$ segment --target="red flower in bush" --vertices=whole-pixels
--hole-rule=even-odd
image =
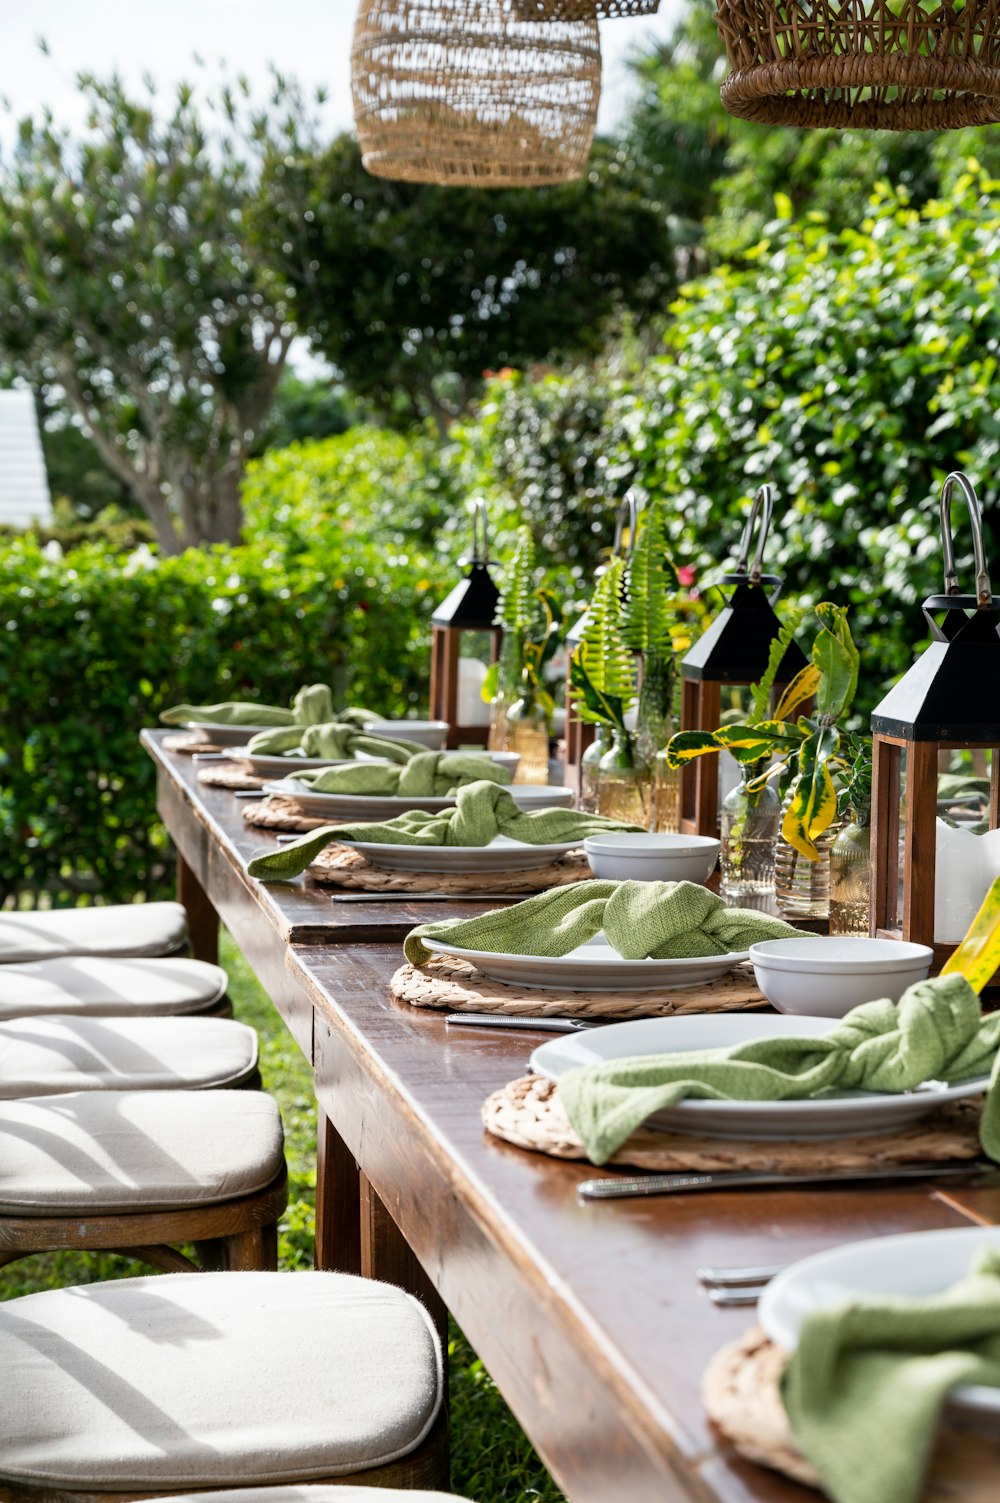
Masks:
[[[697,576],[697,571],[694,566],[686,565],[682,565],[677,567],[677,578],[681,586],[686,587],[690,587],[695,583]]]

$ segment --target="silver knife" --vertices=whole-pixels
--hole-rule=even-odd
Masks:
[[[448,1014],[445,1020],[447,1024],[491,1027],[513,1029],[542,1030],[556,1032],[573,1032],[601,1026],[608,1020],[602,1019],[592,1020],[560,1017],[524,1016],[505,1014],[463,1012]]]
[[[409,902],[434,901],[439,902],[486,901],[498,903],[516,902],[520,900],[512,895],[498,895],[491,893],[462,893],[387,891],[389,892],[365,891],[357,891],[342,893],[327,893],[332,902],[366,902],[373,903],[394,901]]]
[[[641,1177],[592,1179],[580,1183],[577,1188],[578,1196],[587,1199],[606,1199],[763,1186],[780,1186],[931,1177],[973,1176],[973,1184],[968,1188],[984,1188],[1000,1185],[1000,1167],[977,1159],[960,1161],[931,1161],[838,1172],[820,1171],[793,1173],[742,1171],[715,1173],[652,1174]]]

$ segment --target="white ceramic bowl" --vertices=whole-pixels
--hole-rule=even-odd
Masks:
[[[714,870],[721,843],[711,837],[636,832],[604,835],[586,838],[584,848],[591,869],[596,877],[616,880],[679,881],[706,882]]]
[[[750,947],[750,956],[757,982],[768,1001],[780,1012],[825,1017],[840,1017],[861,1003],[887,997],[897,1002],[907,987],[927,977],[934,952],[928,946],[908,942],[859,936],[804,936],[800,938],[765,941]]]
[[[449,728],[448,723],[439,721],[401,719],[403,720],[376,720],[368,723],[364,729],[371,734],[394,740],[407,740],[419,743],[432,750],[442,750]]]

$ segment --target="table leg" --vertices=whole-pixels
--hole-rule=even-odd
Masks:
[[[317,1151],[315,1268],[358,1275],[362,1270],[361,1243],[361,1205],[358,1166],[343,1140],[320,1106],[317,1121]]]
[[[194,958],[217,964],[218,955],[219,915],[195,874],[182,857],[178,854],[176,871],[177,896],[187,913],[190,944]]]
[[[446,1362],[448,1346],[447,1310],[441,1298],[372,1185],[362,1173],[360,1179],[361,1239],[361,1273],[365,1276],[384,1281],[403,1288],[420,1300],[427,1309],[438,1331]]]

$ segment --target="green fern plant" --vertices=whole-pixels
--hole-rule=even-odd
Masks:
[[[622,636],[628,647],[647,656],[669,657],[673,650],[673,615],[671,607],[672,585],[669,573],[669,547],[662,507],[658,499],[650,502],[639,515],[637,534],[625,571],[625,591],[621,617]]]
[[[507,633],[528,633],[537,623],[540,615],[538,596],[535,584],[535,546],[530,530],[524,525],[518,529],[515,549],[504,575],[503,586],[497,610],[497,621]]]
[[[582,639],[571,658],[571,686],[577,693],[576,709],[581,719],[590,723],[602,723],[623,730],[625,716],[635,700],[635,673],[634,662],[624,635],[622,594],[624,581],[625,560],[614,558],[598,582]]]

